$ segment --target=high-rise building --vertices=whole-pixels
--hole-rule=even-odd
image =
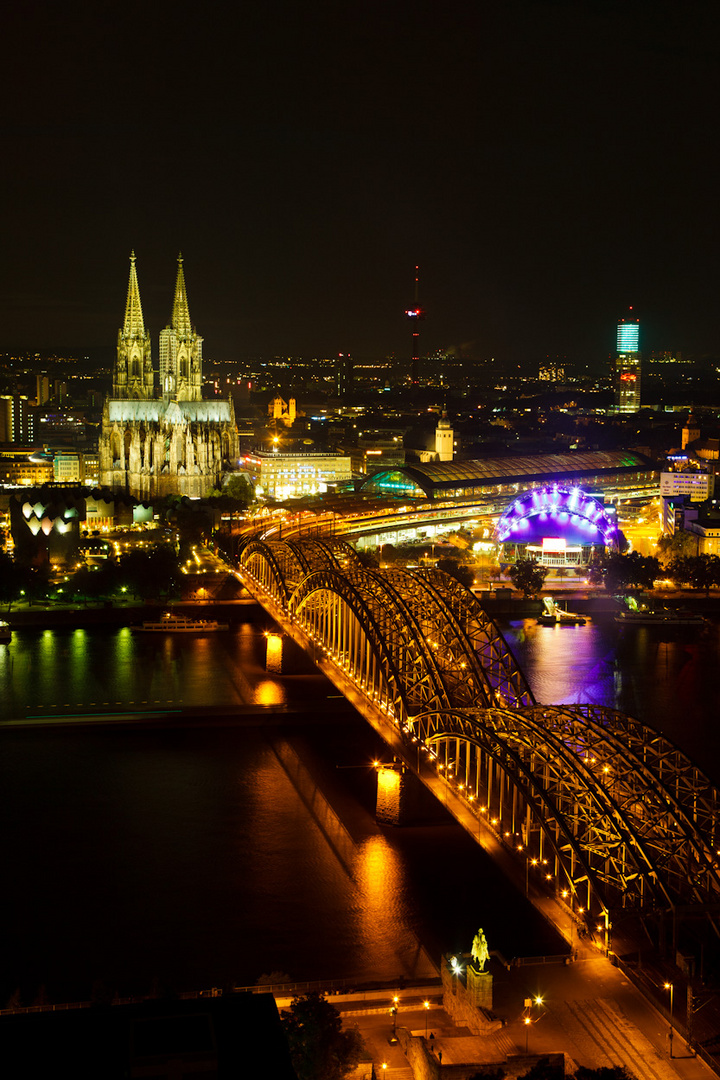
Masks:
[[[339,353],[336,368],[337,393],[340,398],[346,398],[352,393],[353,387],[353,361],[350,354],[345,354]]]
[[[34,438],[34,414],[30,408],[28,398],[24,395],[11,394],[0,396],[0,443],[13,443],[27,445],[32,445]]]
[[[142,501],[175,493],[200,498],[221,485],[223,472],[237,459],[237,434],[232,400],[202,401],[202,341],[193,328],[189,314],[182,261],[179,257],[171,322],[160,334],[160,373],[156,393],[149,332],[145,329],[133,252],[123,328],[119,331],[112,397],[105,401],[99,447],[101,484],[125,491]]]
[[[622,413],[633,413],[639,410],[641,403],[641,355],[639,349],[639,323],[632,315],[632,306],[628,318],[620,319],[617,325],[616,356],[614,365],[615,405],[616,411]]]

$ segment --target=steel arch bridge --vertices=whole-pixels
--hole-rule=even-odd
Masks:
[[[370,570],[347,541],[337,540],[251,541],[240,555],[240,578],[273,616],[318,659],[367,717],[381,726],[423,780],[431,769],[473,816],[542,876],[577,909],[605,918],[606,926],[617,909],[643,914],[699,905],[713,911],[720,902],[719,829],[720,793],[691,761],[661,734],[622,713],[591,705],[539,705],[501,634],[472,593],[443,571]]]

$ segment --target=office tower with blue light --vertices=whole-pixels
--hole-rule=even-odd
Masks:
[[[617,325],[616,354],[614,369],[615,399],[615,410],[620,413],[636,413],[641,407],[641,354],[639,350],[639,321],[633,317],[631,307],[627,318],[620,319]]]

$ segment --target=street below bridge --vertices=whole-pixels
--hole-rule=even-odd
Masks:
[[[606,959],[583,947],[576,963],[505,968],[495,959],[490,962],[493,979],[493,1013],[505,1022],[501,1031],[488,1036],[473,1035],[468,1029],[456,1026],[443,1008],[439,987],[389,988],[381,994],[345,995],[330,999],[341,1014],[345,1024],[359,1027],[378,1077],[385,1074],[397,1080],[411,1080],[412,1072],[401,1046],[390,1042],[394,1025],[390,1010],[395,993],[399,997],[396,1024],[424,1040],[426,1032],[436,1060],[441,1051],[443,1065],[500,1063],[515,1075],[521,1075],[544,1055],[565,1053],[574,1066],[593,1068],[621,1066],[639,1080],[709,1080],[714,1071],[691,1051],[676,1031],[671,1052],[667,1019],[649,1003],[627,978]],[[524,1024],[524,1000],[541,996],[543,1004],[531,1008],[532,1024]]]

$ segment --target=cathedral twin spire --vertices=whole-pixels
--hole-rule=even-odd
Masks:
[[[160,333],[160,392],[163,397],[181,400],[200,400],[202,376],[201,338],[195,333],[190,319],[183,267],[183,257],[179,255],[174,299],[170,325]],[[133,250],[130,257],[130,271],[124,323],[118,337],[118,351],[113,383],[113,398],[155,398],[155,381],[151,358],[150,337],[145,330],[136,269],[136,257]]]
[[[187,338],[192,336],[193,330],[190,320],[186,289],[184,275],[182,254],[178,258],[178,267],[174,301],[173,305],[171,326],[177,333],[179,337]]]
[[[137,259],[133,250],[130,256],[130,271],[123,332],[124,338],[145,338],[144,323],[135,263]]]

